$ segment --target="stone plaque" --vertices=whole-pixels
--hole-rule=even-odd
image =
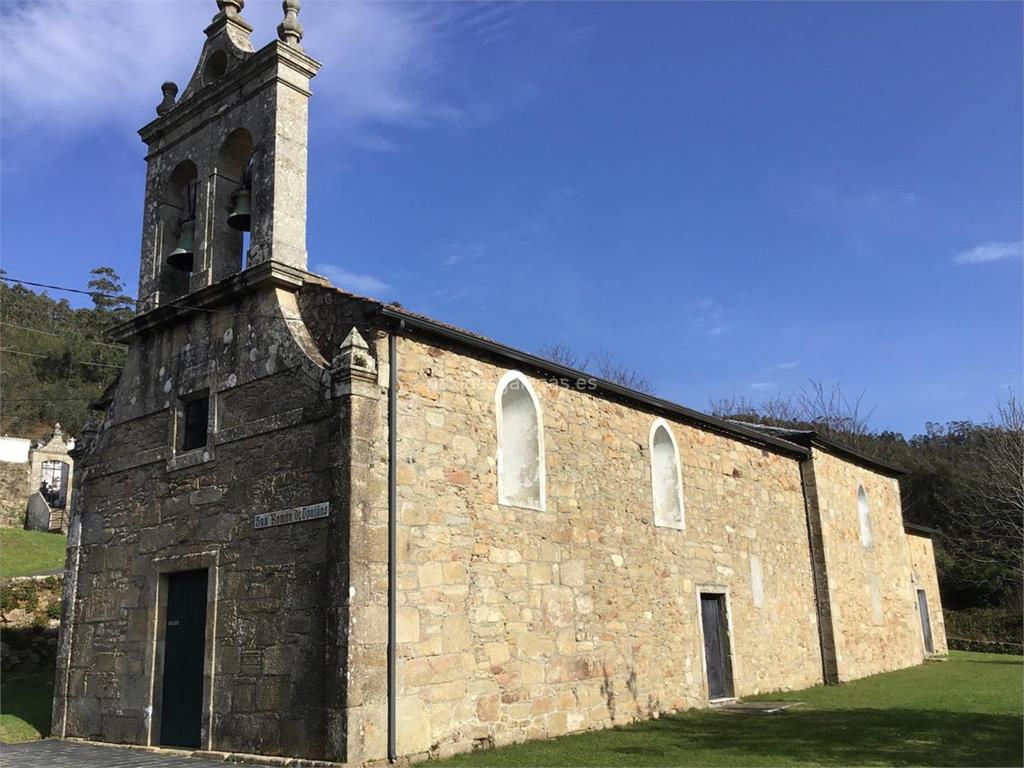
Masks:
[[[259,529],[324,518],[329,517],[329,501],[274,512],[257,514],[254,519],[254,528]]]

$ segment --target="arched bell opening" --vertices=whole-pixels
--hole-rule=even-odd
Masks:
[[[198,172],[193,161],[185,160],[178,164],[167,179],[158,202],[158,245],[161,255],[160,290],[163,295],[172,298],[183,295],[188,292],[190,273],[194,271],[196,263]]]
[[[226,73],[228,66],[228,58],[225,50],[217,50],[210,53],[203,65],[202,80],[203,86],[208,85],[219,79]]]
[[[252,163],[254,152],[254,142],[251,134],[246,128],[238,128],[228,135],[220,148],[214,173],[213,214],[210,218],[209,242],[213,243],[213,279],[218,280],[242,270],[249,243],[254,197],[253,192]]]

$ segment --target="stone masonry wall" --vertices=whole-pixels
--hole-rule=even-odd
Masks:
[[[824,553],[826,559],[838,674],[841,682],[913,665],[924,660],[911,573],[910,550],[904,533],[898,480],[875,472],[815,448],[813,458]],[[867,494],[874,545],[866,549],[861,542],[857,489],[862,484]],[[880,615],[876,615],[874,589],[880,602]]]
[[[670,424],[681,454],[686,530],[653,527],[649,435],[656,415],[530,376],[542,407],[546,454],[547,510],[538,511],[497,504],[495,386],[507,367],[403,336],[399,344],[398,485],[398,751],[400,755],[439,754],[622,723],[708,702],[698,615],[702,587],[727,590],[736,694],[814,686],[822,675],[799,461],[683,424]],[[753,606],[750,558],[755,553],[763,561],[764,605]]]
[[[29,463],[0,462],[0,527],[19,528],[24,527],[29,485]]]
[[[932,541],[929,537],[908,533],[907,538],[910,550],[911,560],[916,582],[914,587],[925,590],[927,599],[935,654],[942,655],[948,653],[945,627]]]
[[[347,526],[336,495],[339,415],[328,389],[314,375],[300,325],[278,321],[279,314],[296,309],[289,298],[268,290],[224,313],[203,313],[133,343],[103,432],[79,465],[80,544],[73,603],[65,602],[67,651],[58,672],[54,734],[136,744],[159,744],[163,603],[166,599],[165,573],[202,568],[210,569],[202,748],[322,759],[327,751],[326,716],[340,695],[324,663],[343,639],[326,625],[342,598],[329,572],[347,547]],[[211,392],[214,428],[206,448],[183,454],[176,450],[175,410],[178,397],[205,388]],[[254,515],[330,500],[330,518],[255,530]]]

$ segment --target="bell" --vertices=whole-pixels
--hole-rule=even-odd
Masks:
[[[193,271],[194,265],[194,246],[195,224],[194,219],[189,219],[181,224],[181,230],[177,246],[166,258],[166,263],[171,267],[180,271],[189,272]]]
[[[250,231],[251,217],[251,189],[243,183],[230,196],[229,214],[227,220],[228,225],[234,229],[241,231]]]

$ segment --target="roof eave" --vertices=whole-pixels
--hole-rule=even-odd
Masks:
[[[630,389],[579,370],[570,368],[531,354],[428,319],[389,305],[381,305],[382,317],[397,323],[403,323],[410,328],[435,335],[521,364],[563,378],[593,382],[597,390],[672,416],[710,431],[796,458],[805,459],[811,454],[807,449],[794,443],[738,426],[669,401]]]
[[[941,536],[943,534],[938,529],[913,523],[904,522],[903,526],[906,533],[924,536],[928,538],[936,538]]]
[[[816,432],[810,437],[809,444],[831,453],[835,453],[853,462],[892,477],[899,478],[909,475],[909,471],[899,466],[865,454],[841,442],[823,436]]]

